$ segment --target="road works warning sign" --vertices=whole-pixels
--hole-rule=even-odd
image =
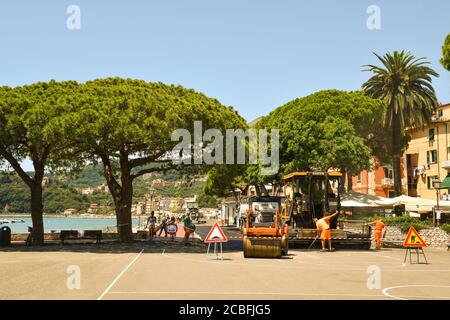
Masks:
[[[216,222],[209,232],[204,241],[206,243],[213,243],[226,242],[229,240],[228,239],[218,224]]]
[[[407,235],[407,236],[404,241],[403,244],[404,247],[425,247],[426,245],[425,241],[423,240],[419,234],[415,229],[415,228],[411,226]]]

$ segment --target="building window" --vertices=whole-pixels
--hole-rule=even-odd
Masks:
[[[441,109],[440,108],[437,112],[438,118],[442,118],[443,116],[443,110]]]
[[[436,129],[432,128],[428,130],[430,131],[429,132],[428,137],[430,141],[434,141],[435,134],[435,130]]]
[[[436,180],[440,178],[437,176],[428,176],[427,179],[427,188],[428,190],[433,189],[433,180]]]
[[[428,164],[432,164],[437,162],[437,150],[429,150],[431,151],[427,151],[427,162]]]
[[[384,177],[386,178],[393,179],[393,171],[392,167],[383,167],[384,173]]]
[[[361,174],[360,172],[357,176],[357,183],[361,183]]]

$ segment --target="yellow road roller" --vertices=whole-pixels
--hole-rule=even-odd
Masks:
[[[287,226],[282,226],[279,218],[278,209],[270,216],[259,211],[254,211],[251,207],[247,210],[246,217],[245,228],[243,228],[243,250],[245,258],[280,258],[288,253],[288,247]]]

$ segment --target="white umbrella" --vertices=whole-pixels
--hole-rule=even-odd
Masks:
[[[347,207],[345,208],[356,207],[373,207],[373,205],[368,204],[351,200],[346,200],[341,202],[341,207]]]
[[[390,200],[389,199],[374,195],[370,195],[351,191],[342,195],[342,197],[341,206],[345,207],[344,203],[348,201],[352,201],[359,204],[360,205],[356,205],[353,207],[376,207],[380,208],[382,207],[387,208],[391,208],[392,207],[392,203],[386,203],[386,200]]]

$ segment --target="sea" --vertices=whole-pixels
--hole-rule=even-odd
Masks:
[[[77,217],[50,217],[46,216],[44,219],[44,228],[45,232],[51,232],[53,231],[58,232],[61,230],[103,230],[109,227],[116,227],[116,217],[106,217],[102,218],[75,216]],[[11,233],[28,233],[28,227],[32,225],[31,217],[8,216],[0,215],[0,221],[5,219],[7,220],[12,219],[23,220],[23,223],[15,222],[17,223],[2,223],[0,227],[8,226],[11,229]],[[139,218],[133,218],[133,228],[139,225]]]

